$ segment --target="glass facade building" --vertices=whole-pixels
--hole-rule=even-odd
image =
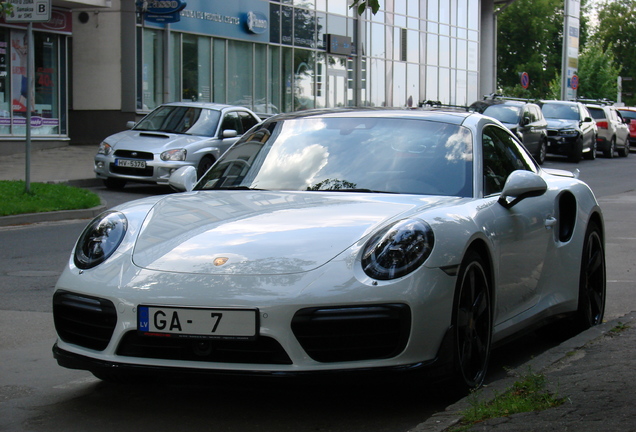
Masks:
[[[316,108],[360,105],[401,107],[416,106],[420,101],[433,100],[455,105],[466,105],[479,98],[480,0],[381,0],[381,11],[374,15],[369,10],[361,16],[348,7],[348,0],[306,0],[214,2],[202,0],[188,0],[176,23],[149,22],[142,13],[137,13],[137,49],[136,112],[143,113],[166,101],[192,100],[244,105],[262,113],[274,113]]]

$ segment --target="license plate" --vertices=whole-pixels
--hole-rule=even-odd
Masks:
[[[256,339],[258,325],[256,309],[189,308],[183,308],[156,306],[142,306],[138,306],[138,330],[149,336],[161,336],[216,339]]]
[[[136,160],[120,159],[116,159],[115,164],[120,167],[138,168],[145,169],[146,167],[146,162],[142,160]]]

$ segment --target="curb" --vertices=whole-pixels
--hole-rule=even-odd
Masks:
[[[589,344],[604,336],[607,332],[619,324],[629,324],[636,321],[636,310],[625,315],[586,330],[532,359],[523,365],[509,372],[507,378],[501,379],[491,384],[447,407],[444,411],[436,413],[424,422],[413,428],[408,432],[444,432],[452,427],[457,426],[462,417],[461,413],[473,406],[475,402],[488,403],[511,387],[525,371],[529,369],[536,373],[544,373],[552,366],[569,356],[574,351],[583,349]]]

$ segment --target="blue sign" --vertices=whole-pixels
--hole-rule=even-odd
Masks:
[[[188,0],[186,7],[178,13],[181,21],[175,23],[171,26],[171,30],[242,40],[262,42],[269,42],[269,2],[260,0],[243,0],[221,1],[199,0]],[[169,22],[166,21],[160,22],[156,21],[152,24],[160,27]]]
[[[174,12],[169,14],[152,14],[148,13],[144,14],[144,19],[149,22],[158,23],[175,23],[180,21],[180,12]]]
[[[187,6],[186,2],[179,0],[156,0],[148,2],[148,6],[146,12],[151,15],[158,14],[173,14],[182,10]]]

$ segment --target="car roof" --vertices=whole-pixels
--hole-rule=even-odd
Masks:
[[[578,106],[579,105],[583,105],[579,102],[575,101],[571,101],[551,100],[541,100],[540,103],[543,104],[549,103],[567,105],[574,106],[574,105]]]
[[[423,119],[461,125],[467,118],[478,114],[459,109],[445,108],[422,108],[412,109],[390,108],[363,107],[361,108],[329,108],[308,110],[274,115],[266,120],[268,122],[273,121],[313,117],[320,118],[342,117],[365,118],[391,118],[414,119]]]
[[[231,109],[237,109],[246,110],[252,112],[248,108],[241,106],[229,105],[225,104],[202,102],[171,102],[160,105],[163,106],[178,106],[209,109],[220,111]]]

